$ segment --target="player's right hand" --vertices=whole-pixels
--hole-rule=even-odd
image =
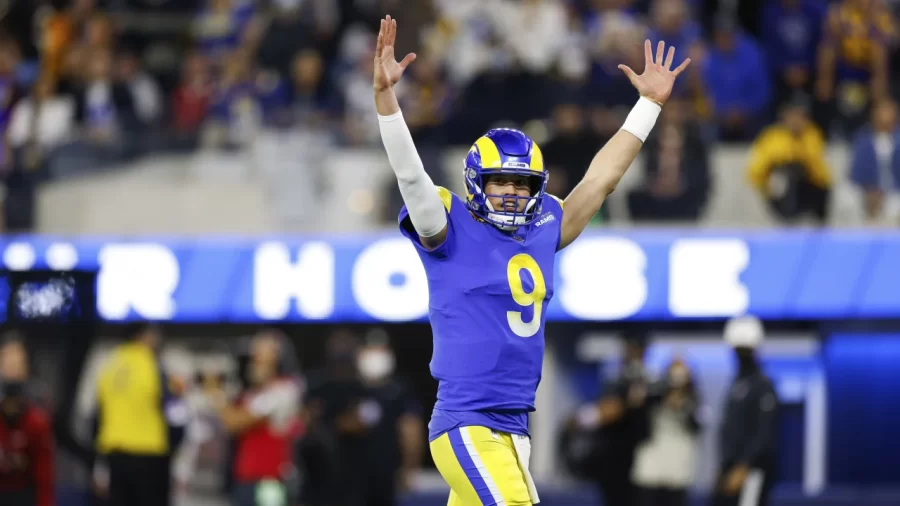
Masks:
[[[413,53],[407,54],[400,63],[396,60],[394,44],[396,39],[397,22],[389,16],[381,21],[376,48],[374,63],[374,74],[373,87],[376,92],[384,91],[390,88],[398,82],[409,64],[413,62],[417,56]]]

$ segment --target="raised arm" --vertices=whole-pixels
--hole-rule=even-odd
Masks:
[[[416,150],[411,134],[404,120],[393,87],[400,79],[407,66],[415,59],[415,54],[409,54],[398,63],[395,58],[394,47],[397,23],[388,16],[381,22],[374,63],[374,95],[382,139],[392,168],[397,178],[399,188],[413,226],[423,246],[433,249],[441,245],[446,237],[448,223],[444,205]]]
[[[645,68],[641,76],[625,65],[618,65],[639,92],[640,98],[628,116],[619,132],[615,134],[595,156],[582,180],[565,200],[560,249],[568,245],[577,238],[600,208],[604,200],[614,189],[635,158],[654,125],[663,105],[671,93],[675,79],[689,64],[691,60],[687,59],[674,70],[670,70],[674,57],[674,47],[670,47],[664,63],[665,45],[663,41],[659,42],[654,61],[650,40],[645,40]]]

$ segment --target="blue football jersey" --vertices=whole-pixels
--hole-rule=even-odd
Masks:
[[[528,412],[534,411],[535,393],[541,378],[546,310],[554,291],[554,260],[561,238],[562,202],[549,195],[543,197],[542,214],[529,226],[520,227],[517,233],[508,233],[478,219],[470,213],[464,201],[444,188],[438,188],[448,215],[447,238],[441,246],[431,251],[422,246],[404,207],[399,216],[401,232],[415,244],[427,275],[429,290],[429,317],[433,332],[433,356],[430,366],[432,375],[438,382],[437,402],[429,429],[431,440],[459,425],[482,425],[499,431],[528,435]]]

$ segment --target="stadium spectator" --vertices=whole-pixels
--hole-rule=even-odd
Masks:
[[[59,148],[59,156],[54,156],[49,165],[49,171],[53,177],[88,173],[107,167],[111,164],[124,160],[133,153],[138,122],[133,97],[127,86],[115,81],[113,73],[113,56],[109,50],[104,49],[89,53],[89,59],[85,60],[86,68],[81,68],[78,61],[69,62],[77,67],[77,81],[68,81],[65,85],[70,87],[76,103],[75,116],[79,129],[76,140]]]
[[[719,472],[713,493],[713,505],[718,506],[766,506],[774,478],[777,438],[778,400],[771,380],[760,367],[757,351],[765,336],[761,322],[754,317],[739,317],[731,320],[726,324],[724,335],[726,343],[733,348],[737,360],[738,370],[728,394],[719,431]]]
[[[163,99],[160,87],[155,78],[142,68],[142,61],[132,48],[126,48],[119,51],[115,63],[115,81],[123,86],[130,92],[136,118],[139,131],[147,131],[160,120],[163,112]]]
[[[628,196],[629,209],[632,219],[639,221],[693,221],[699,218],[709,198],[710,184],[710,164],[708,147],[699,128],[690,118],[689,106],[686,101],[670,100],[660,117],[658,124],[643,148],[644,155],[643,159],[645,176],[644,186],[631,192]]]
[[[308,48],[295,54],[291,63],[291,71],[289,75],[292,84],[291,103],[289,111],[293,125],[309,128],[317,128],[325,130],[333,130],[338,120],[341,110],[340,98],[328,84],[325,74],[325,63],[320,52]]]
[[[590,103],[610,111],[608,131],[597,133],[613,135],[627,114],[634,100],[634,90],[627,77],[616,66],[622,64],[639,68],[643,65],[643,41],[645,37],[645,27],[632,21],[630,14],[617,11],[606,11],[597,22],[603,24],[593,29],[600,32],[599,47],[595,48],[590,84],[588,88]]]
[[[435,1],[413,2],[402,0],[373,0],[362,3],[356,1],[352,7],[353,14],[345,13],[344,17],[351,23],[360,22],[373,28],[386,13],[403,11],[403,24],[409,30],[403,30],[398,35],[396,43],[399,52],[406,53],[419,50],[421,46],[421,32],[425,31],[429,25],[435,21],[436,15]],[[456,2],[463,3],[468,0],[450,0]],[[345,5],[349,5],[346,1],[337,0]],[[335,0],[325,0],[330,3]]]
[[[850,172],[850,180],[863,191],[865,215],[871,221],[887,218],[896,224],[900,216],[900,208],[897,201],[900,197],[900,125],[898,121],[897,103],[892,100],[882,100],[873,107],[870,125],[859,131],[853,144]]]
[[[225,391],[213,382],[207,382],[209,401],[225,428],[236,439],[236,450],[232,472],[235,480],[234,503],[238,506],[256,506],[257,494],[270,494],[280,496],[286,503],[288,494],[286,484],[293,469],[292,460],[292,449],[300,429],[298,416],[301,391],[297,379],[286,376],[280,365],[284,351],[280,335],[269,332],[265,332],[254,337],[250,350],[250,361],[247,372],[249,387],[240,397],[236,403],[231,403]]]
[[[48,154],[69,141],[74,132],[75,105],[71,97],[55,94],[56,83],[47,76],[42,76],[34,85],[30,94],[18,102],[12,112],[8,135],[9,143],[13,150],[35,150],[21,154],[26,161],[22,164],[29,169],[39,166],[35,158],[40,159],[43,154]]]
[[[494,22],[503,45],[508,48],[517,63],[517,67],[526,73],[540,79],[548,72],[554,70],[559,59],[565,48],[567,25],[567,16],[561,0],[502,0],[491,5]]]
[[[436,22],[431,26],[424,29],[421,35],[421,46],[419,50],[443,61],[447,66],[447,76],[453,86],[464,86],[480,74],[488,65],[486,51],[486,32],[489,26],[481,12],[483,5],[476,0],[433,0]]]
[[[691,16],[690,5],[684,0],[657,0],[652,2],[650,10],[651,18],[651,24],[647,36],[651,41],[654,47],[662,40],[668,45],[678,48],[673,62],[674,66],[680,65],[686,58],[692,57],[696,60],[698,51],[702,50],[703,45],[701,27]],[[676,94],[683,94],[690,85],[690,80],[676,80],[675,90]]]
[[[88,54],[96,51],[113,50],[116,42],[116,28],[111,17],[105,13],[95,13],[86,21],[84,36],[80,44],[85,49]]]
[[[86,24],[95,13],[95,0],[73,0],[65,9],[51,14],[49,18],[44,22],[44,27],[40,37],[41,59],[41,72],[55,79],[60,77],[70,53],[72,46],[82,39]]]
[[[591,0],[590,8],[585,17],[585,30],[592,60],[594,61],[595,71],[597,65],[610,65],[621,51],[621,42],[639,32],[642,36],[645,29],[635,14],[629,7],[632,2],[628,0]]]
[[[230,148],[238,148],[246,145],[256,137],[262,122],[262,112],[259,99],[253,81],[253,64],[251,54],[245,50],[236,50],[225,61],[221,76],[216,82],[209,107],[209,121],[205,128],[203,141],[206,145]]]
[[[642,334],[627,335],[623,340],[624,352],[622,372],[607,386],[607,391],[598,402],[586,405],[577,413],[576,422],[582,429],[599,429],[594,481],[599,485],[604,506],[635,506],[637,498],[637,492],[632,476],[636,446],[647,436],[647,397],[650,379],[644,363],[647,342]]]
[[[761,194],[779,218],[790,222],[809,214],[819,223],[824,223],[827,217],[832,180],[830,170],[825,159],[825,140],[821,131],[809,118],[807,99],[796,99],[782,107],[780,121],[764,130],[754,142],[749,157],[747,172],[750,182]]]
[[[547,192],[564,199],[580,180],[596,153],[597,147],[604,145],[604,139],[599,136],[589,127],[583,105],[583,100],[577,90],[565,88],[559,90],[560,102],[552,111],[552,133],[550,139],[541,146],[550,175],[547,185]]]
[[[340,60],[347,70],[340,76],[339,86],[342,92],[342,101],[344,105],[344,132],[348,143],[356,145],[370,145],[380,139],[377,122],[372,120],[376,113],[374,104],[368,95],[372,87],[372,71],[375,37],[366,27],[352,27],[347,33],[342,42]]]
[[[422,412],[408,386],[394,376],[395,356],[387,343],[370,339],[369,343],[360,350],[357,361],[360,376],[367,390],[366,399],[361,406],[367,428],[366,461],[380,463],[376,466],[369,466],[365,469],[367,481],[364,506],[394,506],[398,494],[411,490],[414,477],[421,465],[426,436],[423,432]]]
[[[19,338],[8,337],[0,346],[0,502],[5,506],[55,506],[55,477],[54,458],[55,450],[49,414],[30,402],[26,394],[29,375],[28,356],[23,342]]]
[[[287,79],[293,72],[295,54],[304,50],[316,48],[326,44],[331,44],[337,22],[338,13],[334,2],[326,1],[280,0],[273,6],[272,10],[263,22],[262,36],[258,51],[258,60],[261,67],[274,70]]]
[[[189,420],[185,428],[184,438],[173,461],[173,475],[176,501],[197,489],[197,478],[203,468],[204,460],[217,459],[217,468],[223,475],[230,471],[222,466],[222,455],[226,446],[226,435],[209,401],[209,397],[205,392],[225,390],[228,395],[235,393],[227,381],[227,368],[209,360],[202,362],[198,360],[197,369],[197,377],[193,385],[189,384],[184,396],[189,412]]]
[[[761,38],[766,54],[770,74],[773,81],[773,104],[776,110],[798,92],[811,94],[816,70],[816,53],[820,42],[824,13],[822,3],[809,0],[769,0],[761,10]]]
[[[70,141],[75,130],[74,119],[75,107],[71,97],[54,95],[55,81],[44,75],[34,84],[32,93],[17,103],[12,113],[12,118],[7,137],[11,158],[11,169],[5,176],[7,195],[4,203],[7,231],[27,231],[33,227],[35,215],[34,211],[38,182],[47,176],[47,162],[59,147]]]
[[[698,437],[700,425],[697,419],[698,399],[690,370],[684,360],[676,359],[669,366],[666,378],[652,385],[649,414],[649,437],[639,445],[636,451],[632,477],[638,488],[638,506],[686,506],[688,498],[688,490],[694,483],[698,457]]]
[[[208,63],[205,57],[196,52],[188,55],[183,63],[180,82],[173,92],[171,100],[171,115],[176,138],[175,142],[188,148],[196,146],[198,135],[203,124],[206,119],[213,92],[213,86]]]
[[[112,53],[115,49],[116,38],[112,20],[104,13],[96,11],[89,11],[84,18],[71,28],[75,32],[70,34],[71,38],[61,50],[62,58],[60,63],[57,67],[55,76],[59,79],[58,89],[65,93],[77,93],[79,87],[87,80],[93,79],[85,72],[93,65],[93,61],[101,54]]]
[[[882,2],[867,0],[840,0],[829,5],[822,44],[819,49],[816,89],[817,99],[830,105],[840,121],[845,138],[853,135],[856,129],[865,122],[869,105],[874,100],[885,98],[888,91],[888,46],[897,38],[894,18]]]
[[[42,27],[37,21],[37,14],[41,11],[43,6],[35,2],[10,2],[4,14],[0,16],[0,33],[7,34],[15,41],[21,51],[23,60],[28,62],[28,73],[33,75],[39,73],[40,69],[39,60],[40,53],[41,31]]]
[[[102,50],[91,54],[83,86],[77,91],[78,117],[84,133],[84,140],[89,144],[96,147],[110,147],[122,139],[122,132],[134,132],[139,124],[134,98],[129,88],[114,79],[113,68],[113,56],[110,51]]]
[[[704,87],[711,100],[715,122],[721,139],[725,141],[746,141],[753,138],[764,124],[765,114],[770,98],[770,82],[763,52],[756,41],[742,31],[731,18],[720,18],[716,21],[712,44],[703,63]]]
[[[177,397],[182,393],[182,386],[173,380],[163,371],[157,355],[163,337],[157,328],[146,323],[130,324],[124,331],[128,341],[117,346],[104,364],[97,378],[97,425],[96,448],[105,460],[109,470],[109,506],[165,506],[171,503],[171,458],[182,436],[187,412]]]
[[[366,396],[366,389],[360,380],[356,364],[356,359],[359,343],[355,335],[345,330],[338,330],[327,339],[326,346],[326,365],[324,369],[310,378],[309,386],[307,418],[310,422],[310,434],[314,439],[305,443],[300,452],[304,470],[315,474],[305,481],[303,496],[304,504],[321,505],[343,504],[353,506],[362,504],[365,499],[365,469],[368,465],[367,459],[360,457],[366,454],[366,425],[361,407]]]
[[[217,66],[224,65],[229,56],[245,42],[247,30],[253,18],[254,10],[254,3],[240,0],[207,0],[206,4],[198,13],[194,21],[193,33],[197,48]]]
[[[12,152],[7,137],[7,130],[11,121],[12,111],[20,95],[19,85],[16,80],[15,72],[19,61],[19,50],[14,40],[6,37],[0,37],[0,169],[9,169],[12,164]]]
[[[416,65],[412,67],[409,81],[403,97],[405,116],[417,145],[424,145],[438,147],[444,144],[444,131],[443,126],[448,116],[449,110],[453,97],[453,90],[448,84],[443,74],[444,69],[440,61],[429,57],[417,59]]]

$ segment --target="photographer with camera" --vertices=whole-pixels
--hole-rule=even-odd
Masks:
[[[652,386],[648,395],[648,415],[649,433],[648,438],[640,443],[636,451],[632,478],[637,488],[638,506],[683,506],[687,504],[687,493],[694,480],[698,449],[697,437],[701,428],[697,418],[698,399],[690,371],[684,361],[677,359],[670,364],[666,376]]]
[[[624,358],[621,373],[609,386],[607,391],[599,401],[589,403],[579,409],[569,427],[570,437],[575,433],[589,436],[590,440],[581,464],[586,468],[585,477],[598,484],[605,506],[634,506],[637,494],[632,477],[635,450],[639,442],[645,438],[647,431],[647,413],[649,389],[651,384],[645,363],[645,354],[647,347],[647,338],[641,332],[623,336]]]

